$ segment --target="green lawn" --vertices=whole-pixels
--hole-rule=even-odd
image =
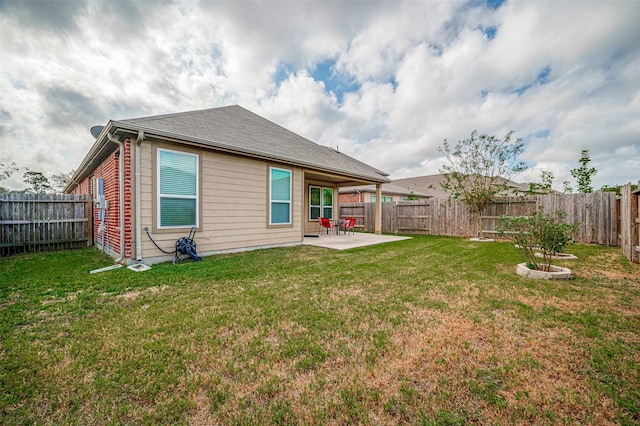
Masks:
[[[572,268],[577,278],[563,282],[531,281],[514,274],[520,253],[508,243],[472,243],[458,238],[426,237],[341,252],[306,246],[204,258],[203,262],[155,265],[150,271],[135,273],[124,268],[90,276],[89,271],[112,263],[93,249],[0,258],[0,424],[9,424],[389,424],[636,424],[640,423],[640,265],[631,265],[618,248],[581,245],[566,250],[579,256],[579,261],[557,261]]]

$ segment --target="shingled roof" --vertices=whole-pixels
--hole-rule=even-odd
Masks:
[[[262,117],[237,105],[203,110],[122,120],[112,122],[113,127],[129,130],[140,130],[149,135],[162,136],[208,146],[212,148],[263,159],[288,163],[318,170],[338,173],[380,183],[389,182],[388,174],[368,165],[334,149],[317,144]]]
[[[429,198],[433,196],[426,193],[421,192],[417,192],[406,187],[401,186],[397,185],[392,182],[383,184],[381,189],[383,194],[391,194],[403,196],[408,196],[412,193],[416,196],[422,198]],[[360,186],[353,186],[341,187],[339,190],[340,193],[348,193],[357,191],[364,192],[376,193],[376,185],[362,185]]]
[[[418,191],[429,196],[442,199],[449,198],[450,194],[440,186],[445,180],[445,174],[431,175],[397,179],[392,181],[393,184],[402,187],[418,192]],[[499,196],[512,195],[519,193],[527,193],[530,189],[530,183],[518,183],[498,176],[496,182],[510,189],[497,195]]]

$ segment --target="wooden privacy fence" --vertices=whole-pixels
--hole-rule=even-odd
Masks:
[[[630,183],[621,188],[620,207],[620,243],[622,251],[632,262],[640,263],[640,181],[639,181],[637,190],[633,192]]]
[[[508,197],[500,200],[483,211],[482,226],[484,234],[495,235],[498,218],[503,215],[526,216],[541,207],[544,212],[551,213],[559,210],[567,213],[567,223],[580,223],[580,242],[595,243],[609,245],[618,245],[618,235],[615,193],[598,191],[590,194],[555,194],[520,197]],[[458,201],[432,198],[426,200],[382,203],[382,232],[387,233],[425,234],[449,236],[477,236],[477,223],[465,205]],[[368,232],[373,232],[375,228],[375,203],[345,203],[340,205],[340,217],[357,217],[356,228]]]
[[[89,243],[91,200],[89,195],[37,194],[0,194],[0,256],[24,252],[56,250],[82,247],[86,247]]]

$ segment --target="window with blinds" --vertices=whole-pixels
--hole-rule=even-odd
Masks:
[[[164,149],[158,149],[158,196],[158,228],[171,228],[199,226],[199,202],[198,198],[199,178],[198,168],[199,158],[197,154],[181,152]]]

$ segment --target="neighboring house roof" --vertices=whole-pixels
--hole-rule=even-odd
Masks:
[[[441,185],[445,180],[445,174],[437,174],[433,175],[421,176],[409,178],[397,179],[392,181],[393,185],[405,187],[416,192],[419,191],[430,196],[438,198],[449,198],[449,193],[442,188]],[[504,184],[510,188],[509,193],[503,195],[513,195],[514,192],[527,193],[530,189],[530,183],[520,183],[499,177],[498,176],[498,181]]]
[[[107,134],[144,132],[146,136],[162,137],[196,144],[227,152],[246,156],[291,164],[326,172],[336,173],[370,182],[383,183],[389,182],[388,174],[353,158],[332,148],[317,144],[266,119],[238,105],[217,108],[121,120],[110,121],[98,138],[72,180],[76,181],[83,178],[82,174],[89,162],[99,153],[96,144],[107,143]]]
[[[444,182],[444,174],[438,174],[436,175],[420,176],[416,177],[399,179],[393,180],[393,184],[398,186],[405,187],[410,190],[417,191],[436,198],[448,198],[449,194],[441,188],[441,183]]]
[[[404,196],[408,196],[412,193],[416,196],[422,198],[428,198],[432,196],[430,195],[416,191],[397,185],[394,182],[389,184],[382,184],[382,193],[387,194],[399,195]],[[361,192],[365,192],[376,193],[376,185],[363,185],[361,186],[353,186],[343,187],[339,188],[339,193],[350,193],[358,191]]]

